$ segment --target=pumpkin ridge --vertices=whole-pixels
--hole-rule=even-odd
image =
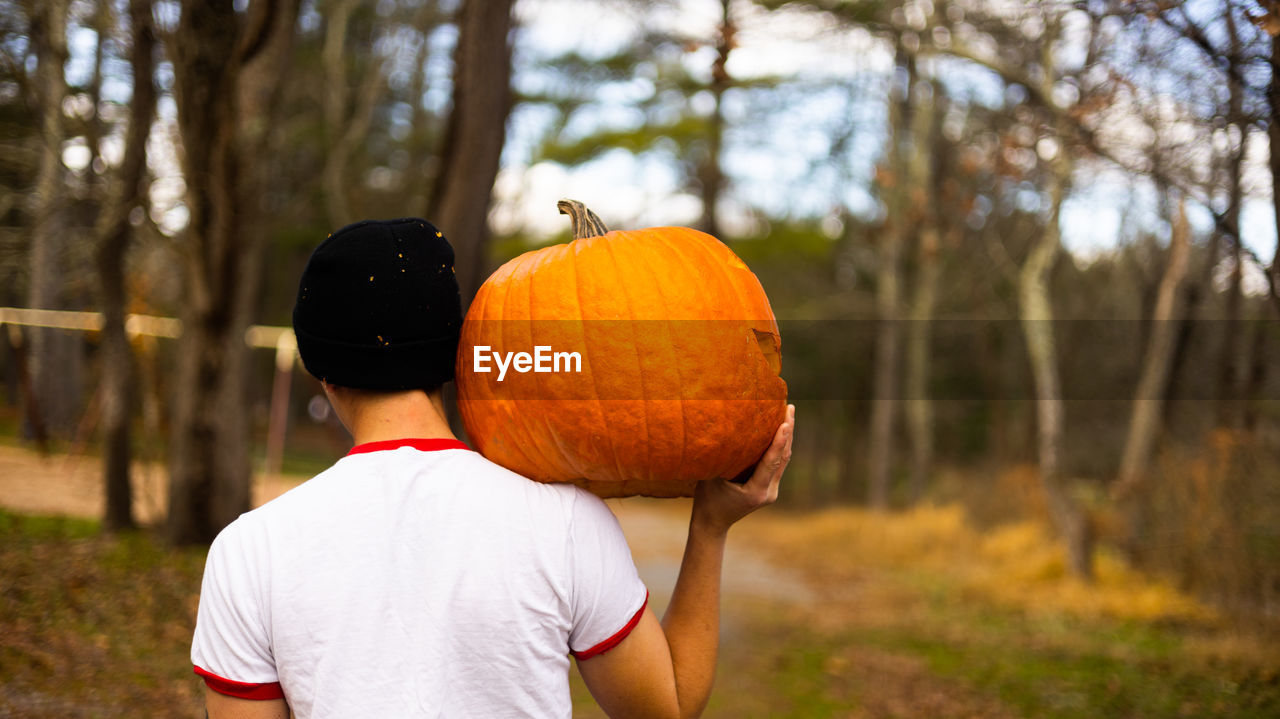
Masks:
[[[741,319],[753,322],[756,318],[750,316],[753,311],[749,305],[743,301],[743,294],[735,277],[728,272],[724,265],[725,255],[716,248],[711,243],[700,239],[696,244],[704,255],[708,257],[715,270],[725,281],[728,286],[732,289],[737,306],[744,316],[740,318],[735,317],[734,320]],[[732,254],[731,250],[717,239],[713,238],[725,251]]]
[[[685,415],[684,378],[681,372],[681,362],[673,361],[669,367],[676,377],[676,389],[681,395],[663,400],[676,403],[676,410],[680,415],[680,436],[678,442],[680,454],[677,462],[671,463],[669,459],[662,470],[677,474],[685,465],[688,435],[688,423]],[[653,253],[653,244],[647,236],[636,238],[627,238],[626,248],[635,256],[636,266],[643,268],[651,282],[651,289],[657,297],[659,306],[667,306],[670,297],[664,293],[664,285],[651,263],[645,258]],[[669,316],[644,321],[656,324],[660,322],[665,331],[667,344],[674,359],[677,354],[676,339],[679,334],[672,329],[673,319]],[[659,476],[656,481],[666,481],[663,477]],[[650,469],[650,477],[654,476],[654,469]],[[648,418],[648,409],[646,405],[646,422]],[[625,235],[626,231],[619,231]]]
[[[645,478],[648,482],[653,480],[653,445],[651,441],[648,412],[648,393],[646,389],[644,364],[639,341],[632,341],[632,347],[635,352],[638,379],[640,387],[639,412],[644,426],[646,461],[643,465],[648,473]],[[632,300],[630,292],[623,290],[622,294],[625,298],[631,319],[628,323],[631,329],[632,338],[636,338],[636,316],[635,306]],[[605,242],[604,251],[609,257],[618,278],[623,275],[612,243]]]
[[[657,235],[670,251],[683,259],[681,266],[701,265],[695,259],[706,258],[713,265],[720,281],[728,285],[736,304],[732,317],[728,320],[717,318],[696,321],[715,323],[727,321],[737,323],[745,320],[749,323],[752,318],[737,316],[751,313],[750,309],[743,304],[741,290],[723,266],[723,258],[712,245],[713,242],[722,246],[725,251],[731,252],[728,248],[713,237],[704,233],[686,228],[668,228],[668,232]],[[719,412],[725,411],[728,406],[733,406],[737,400],[730,397],[722,398],[714,395],[704,401],[713,402]],[[754,393],[751,401],[762,397],[761,389],[755,372],[748,372]],[[670,235],[683,236],[684,242],[678,242]],[[741,373],[743,368],[739,367],[734,370]],[[695,245],[698,249],[692,250],[689,245]],[[701,388],[705,393],[706,387]],[[728,468],[721,471],[728,472]]]
[[[574,281],[573,286],[578,308],[578,314],[581,319],[584,355],[584,367],[591,377],[594,400],[601,425],[606,425],[604,405],[600,395],[598,382],[587,358],[591,355],[588,337],[586,330],[588,321],[585,306],[581,294],[581,283]],[[616,447],[610,433],[606,432],[604,434],[608,442],[609,453],[612,458],[616,477],[620,480],[624,478]],[[575,280],[580,273],[579,259],[581,255],[581,246],[574,248],[571,242],[569,254],[571,258],[569,264],[573,271]]]
[[[559,466],[567,466],[572,468],[572,473],[580,476],[584,475],[583,468],[575,458],[574,453],[567,451],[559,433],[551,421],[552,412],[537,412],[533,415],[539,418],[538,423],[542,426],[546,437],[554,443],[554,447],[559,456]],[[535,305],[534,282],[536,275],[533,267],[526,274],[528,289],[528,298],[530,310],[530,333],[532,338],[533,330],[538,326],[540,321],[535,319],[533,310]],[[550,255],[550,251],[558,251],[561,256],[565,254],[564,250],[559,248],[547,248],[539,251],[542,259],[552,262],[558,259]],[[584,356],[585,370],[591,374],[591,369]],[[546,458],[546,452],[542,451],[541,442],[534,442],[539,445],[539,452]],[[551,403],[554,407],[556,403],[549,399],[533,401]],[[554,461],[550,463],[553,467],[558,464]]]
[[[541,446],[525,423],[513,417],[509,425],[523,436],[522,441],[512,442],[511,452],[525,458],[529,466],[545,476],[550,477],[553,473],[547,472],[548,468],[554,468],[554,463],[540,451]],[[519,273],[524,264],[528,262],[532,253],[527,253],[511,261],[514,263],[510,277],[522,279]],[[500,347],[505,348],[509,347],[507,340],[507,328],[511,321],[504,319],[498,319]],[[511,294],[512,286],[516,283],[508,281],[504,284],[503,311],[499,316],[504,318]],[[520,402],[520,397],[512,397],[510,401],[512,406],[518,409]],[[529,306],[530,314],[533,306]],[[518,416],[519,412],[512,412]]]
[[[724,249],[742,270],[735,272],[725,267],[724,272],[733,279],[740,298],[762,304],[761,308],[747,307],[749,325],[747,342],[756,348],[760,346],[759,334],[766,334],[771,338],[777,363],[777,370],[761,348],[759,357],[768,369],[768,374],[752,373],[756,388],[754,399],[757,407],[763,407],[760,401],[772,395],[771,389],[778,382],[782,382],[784,397],[786,384],[781,375],[781,334],[768,297],[759,279],[726,244]],[[767,419],[769,412],[762,410],[756,413],[756,422],[763,434],[772,435],[773,425]],[[755,327],[756,323],[762,323],[766,329],[762,332]],[[756,309],[763,309],[762,314]]]
[[[685,396],[685,379],[680,367],[680,363],[676,362],[673,368],[676,374],[680,396],[679,403],[681,424],[680,453],[679,461],[676,466],[683,467],[686,462],[689,444],[688,416],[686,410],[688,401]],[[658,233],[656,236],[660,243],[678,255],[682,255],[667,239],[664,234]],[[668,338],[673,338],[678,332],[673,333],[671,324],[673,320],[668,316],[665,320]],[[666,296],[662,294],[662,282],[654,282],[659,294],[665,300]],[[672,341],[673,350],[675,345]]]
[[[560,427],[551,422],[552,412],[539,413],[540,423],[545,429],[545,436],[551,441],[562,460],[561,466],[570,468],[571,477],[567,480],[580,485],[588,473],[584,462],[571,447],[567,446]],[[574,241],[543,250],[548,262],[567,267],[573,271],[574,281],[570,283],[576,287],[577,269],[572,258]],[[586,350],[585,319],[581,317],[581,300],[575,291],[577,301],[579,318],[576,322],[579,328],[583,328],[582,341],[584,371],[590,375],[594,387],[595,381],[595,374],[590,364],[589,354]],[[552,410],[567,411],[560,401],[548,398],[542,401],[551,406]],[[574,413],[585,400],[570,400],[567,404],[571,405],[568,409]],[[603,424],[603,410],[597,405],[596,419],[598,424]],[[543,320],[551,322],[571,322],[574,320]]]
[[[752,331],[751,324],[757,319],[753,317],[754,311],[750,304],[744,301],[744,295],[736,277],[724,266],[725,253],[734,258],[739,260],[729,247],[712,236],[712,241],[699,241],[695,243],[703,254],[709,258],[709,262],[723,279],[732,292],[738,308],[736,314],[740,313],[749,335]],[[748,371],[748,376],[753,388],[752,399],[757,399],[764,396],[758,372]],[[721,247],[713,247],[712,242],[718,243]],[[738,318],[734,317],[731,321],[737,324]],[[752,333],[751,340],[756,341]]]
[[[521,412],[522,421],[531,438],[531,443],[538,456],[551,470],[547,476],[557,478],[563,474],[556,471],[556,467],[573,466],[575,471],[580,473],[580,469],[573,461],[570,453],[565,452],[563,447],[557,440],[553,453],[543,440],[550,438],[557,439],[557,433],[549,421],[550,413],[535,410],[532,414],[525,412]],[[520,267],[522,280],[525,284],[530,342],[536,344],[534,332],[540,321],[535,316],[535,292],[534,281],[537,275],[536,270],[539,263],[548,260],[548,253],[546,249],[529,253],[529,261]],[[538,409],[549,400],[536,396],[518,398],[518,402],[526,406],[531,405]],[[536,422],[530,423],[527,418],[531,416],[539,418]]]

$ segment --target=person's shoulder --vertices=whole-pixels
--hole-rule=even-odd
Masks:
[[[221,531],[230,538],[245,537],[263,531],[282,516],[310,511],[312,505],[322,501],[328,487],[342,482],[341,463],[335,463],[321,472],[299,483],[260,505],[241,514]]]
[[[524,496],[531,501],[540,501],[554,502],[563,506],[569,512],[579,506],[597,504],[604,509],[604,501],[575,484],[560,482],[541,482],[527,477],[504,467],[490,460],[479,453],[473,451],[458,459],[467,464],[469,472],[473,472],[493,485]]]
[[[220,530],[210,545],[210,556],[219,555],[242,555],[248,547],[254,546],[259,543],[263,536],[265,525],[260,507],[243,513]]]

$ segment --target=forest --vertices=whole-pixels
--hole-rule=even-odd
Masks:
[[[300,274],[313,248],[333,230],[363,218],[428,217],[453,243],[464,306],[494,269],[523,252],[570,240],[556,201],[567,196],[588,203],[612,228],[691,226],[721,239],[759,276],[781,328],[782,373],[800,422],[776,517],[759,526],[775,557],[826,584],[875,566],[914,587],[928,574],[987,596],[951,573],[974,557],[936,554],[942,545],[971,546],[988,561],[1008,541],[1044,559],[1029,575],[1009,563],[990,570],[1012,585],[1074,587],[1088,616],[1117,609],[1127,631],[1203,630],[1196,611],[1142,614],[1108,582],[1146,577],[1169,591],[1169,606],[1203,606],[1230,637],[1280,638],[1280,195],[1280,3],[1273,0],[690,0],[0,0],[0,508],[2,623],[31,630],[0,639],[1,716],[87,716],[35,697],[76,667],[43,635],[35,601],[65,601],[56,583],[35,578],[41,563],[73,546],[77,571],[117,593],[129,554],[173,596],[146,600],[174,613],[147,630],[175,647],[183,641],[185,589],[212,537],[280,481],[301,481],[339,458],[350,444],[316,382],[298,363],[289,326]],[[981,652],[968,655],[929,644],[928,666],[1005,705],[893,706],[803,683],[766,708],[712,703],[725,716],[1002,716],[1263,716],[1280,705],[1280,665],[1261,648],[1228,669],[1234,700],[1177,658],[1182,707],[1138,704],[1065,704],[1017,694],[1018,679],[991,669],[978,680],[957,667]],[[188,717],[195,685],[181,679],[116,698]],[[813,677],[884,668],[881,655],[827,650]],[[78,472],[77,496],[42,504],[24,499],[44,477]],[[856,625],[882,651],[926,651],[882,626]],[[1119,639],[1153,647],[1168,637],[1142,634]],[[1019,606],[1058,605],[1028,589]]]

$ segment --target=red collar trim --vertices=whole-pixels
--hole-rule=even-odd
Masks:
[[[448,438],[408,438],[370,442],[354,446],[345,456],[409,447],[422,451],[433,451],[455,449],[469,450],[468,446],[460,440]]]

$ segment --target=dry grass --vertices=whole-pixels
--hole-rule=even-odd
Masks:
[[[798,521],[777,517],[757,523],[755,529],[778,556],[805,564],[811,576],[835,579],[854,578],[870,570],[888,570],[929,574],[952,585],[969,597],[1020,611],[1140,621],[1211,624],[1219,620],[1217,611],[1160,579],[1135,571],[1112,552],[1098,553],[1096,582],[1086,583],[1067,574],[1063,551],[1042,521],[1022,520],[981,532],[968,519],[965,509],[957,504],[925,505],[901,513],[885,514],[850,507],[828,510]]]

